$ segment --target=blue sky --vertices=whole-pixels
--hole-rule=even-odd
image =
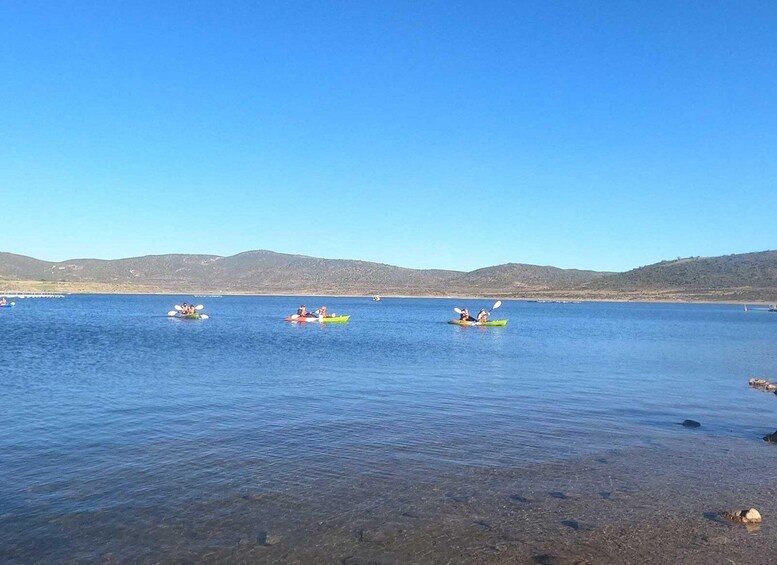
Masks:
[[[111,258],[168,252],[230,254],[254,248],[335,258],[357,258],[413,267],[471,269],[510,261],[618,271],[678,256],[715,255],[777,248],[774,214],[777,189],[777,2],[675,2],[353,2],[81,2],[4,2],[0,46],[0,249],[55,261],[77,257]]]

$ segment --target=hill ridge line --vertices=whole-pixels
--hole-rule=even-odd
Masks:
[[[509,262],[468,271],[412,268],[357,259],[331,259],[259,249],[228,255],[170,253],[113,259],[88,258],[47,261],[8,252],[0,252],[0,285],[15,283],[32,291],[49,290],[61,292],[182,292],[254,294],[321,294],[431,296],[474,295],[547,299],[630,300],[776,301],[777,297],[777,251],[773,250],[707,257],[690,257],[667,260],[618,273]]]

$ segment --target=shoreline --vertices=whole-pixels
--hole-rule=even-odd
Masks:
[[[698,304],[745,305],[759,307],[769,307],[773,302],[758,300],[749,301],[741,300],[684,299],[680,298],[668,299],[645,297],[636,298],[628,297],[582,297],[576,296],[538,297],[534,295],[520,296],[508,296],[496,293],[465,295],[415,294],[380,294],[381,300],[392,299],[436,299],[459,300],[495,300],[550,304],[599,303],[625,304],[629,303],[646,304]],[[201,298],[244,297],[293,297],[306,298],[313,297],[336,298],[359,298],[370,299],[376,294],[306,292],[302,293],[290,292],[261,292],[162,290],[117,289],[113,290],[91,289],[70,289],[59,287],[47,290],[23,288],[0,289],[0,296],[5,292],[24,293],[52,293],[68,295],[141,296],[193,296]]]

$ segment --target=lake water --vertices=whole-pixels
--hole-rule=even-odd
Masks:
[[[611,546],[613,524],[666,537],[673,510],[689,513],[693,536],[736,541],[740,531],[710,517],[716,502],[773,505],[777,449],[759,439],[777,428],[777,397],[748,388],[750,376],[777,379],[777,315],[730,305],[609,304],[547,304],[506,301],[491,317],[511,320],[505,328],[464,328],[446,324],[457,305],[476,310],[493,302],[478,300],[254,297],[193,298],[189,296],[70,296],[56,300],[17,300],[16,308],[0,309],[0,562],[145,561],[338,563],[559,562],[580,554],[599,562],[619,559]],[[348,325],[291,324],[283,321],[301,302],[352,316]],[[774,530],[767,524],[737,549],[753,563],[773,551]],[[164,314],[181,301],[202,302],[211,319],[198,321],[168,319]],[[699,544],[688,556],[722,555],[732,547]],[[696,431],[677,425],[688,417],[703,423]],[[651,561],[635,540],[635,560]]]

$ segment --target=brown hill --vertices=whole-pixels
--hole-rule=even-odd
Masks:
[[[694,300],[773,301],[777,296],[777,251],[758,252],[711,257],[695,257],[666,261],[595,279],[576,286],[575,290],[584,293],[607,293],[627,297],[638,295]]]
[[[600,278],[610,273],[572,269],[562,269],[556,267],[509,263],[501,265],[479,269],[465,274],[457,279],[456,283],[468,287],[492,289],[499,288],[507,292],[521,292],[527,290],[554,290],[570,288],[582,283]]]
[[[411,295],[438,295],[484,293],[502,294],[513,290],[542,290],[569,286],[573,282],[582,282],[602,274],[589,271],[569,271],[552,267],[512,264],[481,269],[468,273],[458,271],[410,269],[366,261],[327,259],[262,251],[251,251],[228,257],[205,255],[159,255],[113,260],[77,259],[60,262],[48,262],[0,252],[0,281],[41,281],[72,286],[101,284],[118,286],[124,289],[134,286],[166,292],[184,291],[261,293],[309,293]]]
[[[251,251],[228,257],[178,254],[148,256],[114,260],[78,259],[59,262],[48,262],[10,253],[0,253],[0,287],[11,289],[112,292],[184,292],[207,293],[404,295],[455,296],[472,295],[548,299],[763,301],[777,301],[777,250],[717,257],[679,259],[642,267],[623,273],[608,273],[512,263],[465,272],[446,270],[419,270],[363,261],[327,259],[262,251]]]

